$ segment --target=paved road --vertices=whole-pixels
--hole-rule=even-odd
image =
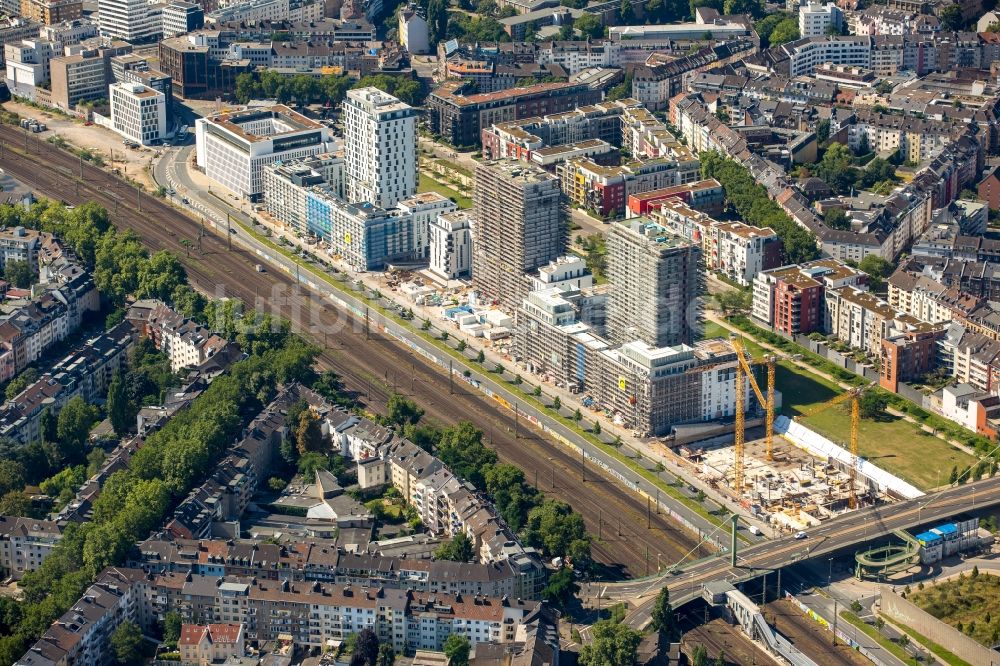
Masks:
[[[967,485],[955,487],[930,495],[894,504],[875,507],[841,515],[807,532],[807,538],[799,540],[790,537],[749,547],[740,551],[737,566],[732,568],[728,558],[717,557],[691,566],[678,575],[665,574],[650,581],[632,581],[603,586],[613,595],[632,598],[639,606],[625,618],[631,626],[640,627],[646,625],[656,595],[665,584],[670,590],[672,600],[679,604],[698,595],[703,584],[715,580],[737,581],[755,577],[762,573],[878,539],[884,539],[895,530],[906,529],[946,519],[960,512],[1000,504],[1000,476]]]
[[[510,388],[491,373],[482,373],[479,365],[469,364],[471,378],[512,405],[516,404],[521,415],[531,415],[550,432],[584,450],[589,461],[596,461],[610,471],[612,475],[623,481],[618,492],[637,491],[655,502],[658,498],[662,507],[682,516],[703,535],[717,531],[718,527],[683,504],[656,490],[651,483],[641,478],[622,462],[606,454],[548,412],[537,408],[525,401],[519,390]],[[185,196],[190,207],[224,229],[227,213],[247,226],[252,225],[250,218],[227,201],[202,190],[193,180],[185,166],[194,146],[185,146],[168,153],[154,165],[154,177],[159,183],[174,187],[177,191],[175,201]],[[308,269],[300,268],[292,261],[245,233],[233,234],[233,244],[245,247],[263,256],[266,262],[279,266],[293,275],[322,284],[322,280]],[[393,335],[407,339],[425,356],[443,368],[447,367],[449,359],[443,351],[416,333],[373,311],[372,321],[383,327]],[[365,302],[341,292],[340,297],[362,312],[365,308]],[[649,555],[654,562],[658,552],[652,551]]]

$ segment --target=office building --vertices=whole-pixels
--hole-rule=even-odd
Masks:
[[[234,90],[236,78],[239,74],[250,71],[253,65],[247,60],[228,60],[228,42],[220,37],[220,31],[203,31],[165,39],[158,44],[160,69],[172,78],[177,88],[178,94],[186,99],[201,99],[230,94]]]
[[[457,279],[470,276],[472,267],[472,229],[473,217],[468,211],[457,211],[439,215],[430,225],[430,271],[445,280]]]
[[[337,197],[344,198],[344,160],[340,154],[321,154],[312,157],[275,163],[264,167],[263,172],[263,185],[267,210],[276,219],[289,226],[298,234],[319,237],[318,231],[307,227],[306,202],[308,190],[314,186],[325,186]]]
[[[613,224],[607,239],[609,280],[614,287],[614,297],[608,303],[608,335],[613,343],[622,344],[638,339],[653,347],[663,347],[692,342],[697,336],[697,328],[700,315],[701,272],[699,268],[701,251],[698,245],[673,234],[664,227],[640,217],[621,224]]]
[[[21,0],[20,5],[21,17],[47,25],[77,20],[82,17],[82,0]]]
[[[152,5],[146,0],[98,0],[98,19],[101,35],[124,40],[132,43],[146,41],[160,36],[162,29],[162,17],[151,10]]]
[[[811,1],[799,7],[799,31],[802,38],[821,36],[834,32],[839,35],[844,19],[843,13],[833,1],[826,4]]]
[[[310,156],[330,150],[331,132],[327,127],[300,114],[283,105],[276,105],[271,107],[230,112],[201,118],[196,121],[197,164],[209,178],[243,197],[258,199],[262,192],[262,172],[264,165],[280,161]]]
[[[204,10],[197,4],[180,0],[174,0],[163,7],[162,13],[162,33],[164,38],[173,37],[198,30],[204,26],[205,20]]]
[[[119,40],[95,40],[82,42],[65,48],[66,56],[50,60],[51,86],[51,105],[66,111],[73,111],[80,101],[106,99],[108,92],[108,87],[111,77],[111,58],[132,52],[132,45],[127,42]]]
[[[98,25],[89,19],[76,19],[48,25],[43,25],[39,31],[39,38],[54,43],[59,55],[63,55],[64,47],[78,44],[84,40],[93,38],[98,36]]]
[[[109,86],[109,94],[112,128],[125,138],[141,145],[150,145],[160,142],[167,134],[167,117],[166,98],[162,93],[138,83],[117,83]]]
[[[562,255],[565,247],[567,230],[561,216],[559,179],[538,167],[515,161],[502,160],[482,163],[477,167],[475,177],[475,227],[473,249],[473,282],[482,302],[496,302],[513,313],[528,292],[528,274]]]
[[[369,202],[383,208],[395,206],[397,202],[413,195],[417,187],[416,113],[414,109],[396,98],[373,87],[350,90],[343,105],[348,200],[355,203]]]

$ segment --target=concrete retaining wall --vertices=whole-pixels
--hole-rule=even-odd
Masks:
[[[892,591],[891,587],[882,585],[880,589],[881,601],[881,613],[891,620],[901,623],[935,643],[942,646],[963,660],[976,666],[1000,666],[1000,653],[989,649],[913,604]]]

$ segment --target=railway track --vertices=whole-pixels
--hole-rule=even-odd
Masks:
[[[811,658],[820,666],[870,666],[870,662],[856,651],[838,640],[835,647],[833,643],[833,633],[807,617],[789,600],[783,599],[769,603],[764,609],[765,617],[777,631],[784,635],[793,645]]]
[[[702,645],[708,653],[710,663],[714,663],[721,653],[724,657],[724,662],[729,666],[776,666],[780,663],[758,647],[743,634],[739,628],[730,625],[722,619],[716,619],[706,624],[693,628],[684,635],[683,642],[693,650],[694,646]]]
[[[293,279],[280,271],[256,272],[254,253],[233,245],[196,220],[159,199],[136,190],[125,181],[31,135],[26,142],[19,129],[0,126],[0,164],[9,174],[47,196],[74,205],[93,199],[108,210],[116,227],[133,229],[152,251],[164,249],[175,253],[184,264],[193,285],[210,296],[228,296],[267,308],[292,320],[299,332],[312,338],[323,349],[318,362],[338,373],[349,391],[371,410],[382,411],[394,389],[411,396],[426,412],[428,418],[446,424],[469,419],[482,429],[502,461],[518,465],[541,490],[571,505],[583,517],[589,531],[598,538],[593,547],[595,559],[606,566],[610,575],[640,576],[672,564],[696,546],[697,539],[665,516],[652,513],[647,524],[647,505],[641,498],[621,488],[610,476],[592,465],[586,467],[586,483],[579,482],[579,460],[567,450],[521,422],[518,437],[514,436],[513,415],[471,389],[457,384],[452,396],[446,374],[399,343],[372,330],[368,335],[354,318],[298,288]],[[294,313],[308,313],[308,323]]]

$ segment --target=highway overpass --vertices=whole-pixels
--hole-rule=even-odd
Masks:
[[[890,539],[893,531],[912,528],[929,523],[943,522],[959,513],[978,510],[1000,504],[1000,477],[995,477],[918,498],[843,514],[807,531],[807,539],[788,537],[750,546],[738,551],[737,566],[731,566],[730,555],[725,553],[716,558],[696,562],[676,574],[666,573],[646,579],[616,583],[592,583],[589,587],[590,597],[600,595],[615,601],[630,601],[637,606],[625,619],[630,626],[641,627],[647,623],[654,599],[664,585],[669,588],[672,602],[676,607],[700,595],[702,586],[707,582],[715,580],[744,581],[793,564],[861,545]]]

